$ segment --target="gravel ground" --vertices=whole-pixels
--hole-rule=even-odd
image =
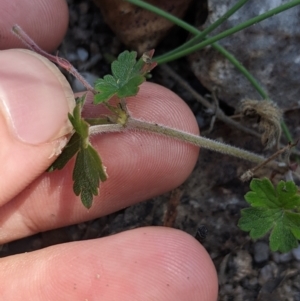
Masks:
[[[133,228],[151,225],[165,225],[180,229],[191,234],[201,241],[213,260],[218,271],[220,287],[219,301],[265,300],[300,301],[300,248],[286,254],[273,253],[269,251],[267,238],[253,243],[245,232],[240,231],[236,225],[240,215],[240,209],[248,206],[243,198],[248,186],[240,182],[237,176],[249,166],[244,162],[201,149],[201,155],[193,173],[183,185],[171,192],[99,219],[76,225],[43,233],[1,246],[0,257],[35,250],[63,242],[90,239],[109,235]],[[70,25],[67,35],[60,48],[59,54],[69,60],[91,81],[110,72],[109,61],[125,49],[104,22],[99,11],[91,1],[68,0],[70,11]],[[188,92],[183,89],[158,68],[153,73],[153,80],[171,89],[185,100],[194,112],[202,129],[207,128],[212,115],[210,111],[201,107]],[[217,121],[209,137],[259,152],[263,151],[259,139],[243,134],[221,122]],[[192,73],[186,60],[183,59],[169,65],[187,80],[201,95],[206,93]],[[157,48],[157,53],[162,53],[179,45],[187,38],[183,31],[175,30]],[[78,83],[68,76],[75,90],[83,89]],[[233,109],[220,102],[221,107],[227,112],[232,113]],[[192,18],[192,12],[187,17]]]

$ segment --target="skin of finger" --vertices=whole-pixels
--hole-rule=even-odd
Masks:
[[[199,148],[173,139],[154,134],[135,131],[130,131],[123,133],[112,133],[104,134],[93,137],[92,142],[100,154],[109,176],[108,180],[100,185],[100,197],[95,197],[92,208],[88,211],[81,203],[79,197],[75,197],[72,188],[72,170],[74,162],[70,162],[63,170],[43,174],[12,200],[1,208],[0,213],[1,228],[0,235],[0,242],[2,243],[38,232],[84,221],[108,214],[120,209],[161,194],[176,187],[185,181],[194,167],[198,157]],[[139,94],[135,97],[128,99],[128,107],[132,115],[141,119],[166,125],[192,133],[198,134],[199,130],[193,114],[185,103],[173,92],[161,86],[150,83],[144,83],[141,88]]]
[[[84,300],[93,301],[99,300],[106,301],[116,300],[131,301],[149,300],[170,301],[182,300],[197,301],[216,301],[218,289],[216,272],[213,264],[205,249],[194,238],[183,232],[174,229],[155,227],[146,227],[124,232],[119,234],[96,240],[70,243],[50,247],[42,250],[1,259],[0,288],[2,298],[7,301],[32,300],[80,301]]]
[[[20,1],[16,0],[0,0],[1,13],[0,26],[1,37],[0,42],[0,49],[23,48],[27,48],[16,36],[11,33],[11,29],[13,25],[17,24],[44,50],[48,52],[54,51],[62,41],[67,29],[69,19],[67,3],[63,0],[24,0]]]
[[[30,51],[21,49],[15,49],[11,50],[5,50],[0,52],[0,62],[1,66],[0,75],[0,135],[1,139],[0,158],[0,170],[1,174],[0,183],[0,205],[4,204],[22,190],[45,170],[55,160],[55,156],[51,156],[59,146],[60,138],[71,132],[72,128],[67,116],[68,112],[71,112],[75,104],[74,96],[70,87],[65,79],[58,69],[52,63]],[[34,145],[23,142],[19,139],[14,128],[18,120],[23,120],[19,127],[24,128],[25,123],[31,136],[39,136],[40,141],[47,137],[47,141]],[[12,107],[18,108],[14,122],[9,118]],[[7,104],[8,98],[11,102],[9,108]]]

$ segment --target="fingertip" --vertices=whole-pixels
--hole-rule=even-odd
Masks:
[[[105,215],[169,191],[183,183],[190,174],[194,167],[198,157],[199,151],[198,147],[170,138],[155,134],[130,130],[120,133],[108,133],[92,137],[92,144],[99,152],[103,163],[107,168],[108,180],[101,184],[100,195],[94,198],[92,208],[88,211],[83,206],[78,197],[74,196],[72,185],[72,161],[62,170],[49,174],[42,175],[28,187],[29,194],[25,191],[16,196],[10,203],[3,207],[0,216],[7,221],[2,226],[2,233],[7,233],[1,242],[12,240],[38,232],[45,231],[54,227],[60,227],[85,221]],[[199,132],[198,125],[189,107],[173,92],[161,86],[145,82],[141,87],[138,96],[128,99],[128,107],[133,116],[153,123],[158,123],[194,134]],[[89,105],[84,112],[86,117],[97,117],[101,112],[101,106],[96,106]]]
[[[18,287],[18,291],[24,300],[38,295],[41,300],[49,299],[58,301],[73,300],[122,300],[126,301],[139,300],[179,301],[183,300],[196,301],[216,301],[218,292],[217,276],[213,263],[205,250],[195,239],[181,231],[168,228],[156,227],[146,227],[128,231],[100,239],[77,242],[54,246],[38,251],[3,259],[2,263],[4,268],[0,273],[2,281],[0,287],[4,293],[3,297],[8,296],[17,300],[16,291],[8,284],[13,280],[14,285]],[[35,277],[36,281],[28,283],[22,279],[30,279]]]
[[[0,51],[0,63],[2,67],[0,71],[0,133],[2,145],[0,153],[1,170],[0,189],[2,193],[0,197],[0,205],[4,204],[17,194],[46,169],[55,159],[55,155],[67,141],[66,135],[70,134],[72,127],[66,115],[75,107],[75,101],[71,88],[57,67],[49,61],[31,51],[20,49]]]
[[[15,36],[12,34],[11,29],[16,23],[43,49],[48,52],[52,52],[58,47],[66,33],[69,19],[67,2],[64,0],[24,0],[20,1],[16,0],[0,0],[1,11],[0,26],[1,37],[0,42],[0,49],[25,48],[24,44]]]
[[[170,228],[162,227],[147,227],[133,230],[128,234],[133,236],[138,247],[142,244],[144,249],[155,254],[148,263],[156,267],[157,273],[151,275],[153,281],[160,281],[168,288],[172,289],[173,299],[169,300],[190,300],[213,301],[217,300],[218,292],[218,280],[215,266],[205,248],[194,238],[190,235],[182,231]],[[134,242],[131,243],[132,247],[135,247]],[[151,279],[147,281],[151,284]]]

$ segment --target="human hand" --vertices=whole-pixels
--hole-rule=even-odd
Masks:
[[[51,156],[59,144],[60,139],[70,130],[66,119],[73,96],[67,92],[48,66],[31,54],[18,50],[0,52],[0,130],[1,144],[0,153],[1,187],[0,204],[0,244],[43,231],[89,220],[104,215],[165,192],[181,184],[190,173],[197,159],[198,151],[195,147],[170,139],[151,134],[132,132],[107,134],[93,138],[93,144],[99,151],[110,177],[101,187],[99,197],[95,198],[92,209],[87,211],[73,194],[71,177],[72,163],[64,170],[48,174],[43,171],[54,161],[55,157]],[[146,227],[95,240],[75,242],[54,246],[37,251],[0,259],[0,295],[4,301],[33,300],[168,300],[195,300],[212,301],[217,299],[217,282],[216,273],[210,258],[202,246],[193,238],[178,230],[156,227]],[[67,16],[66,4],[62,1],[7,1],[0,0],[2,9],[0,29],[9,28],[16,23],[23,27],[42,48],[53,50],[58,44],[51,35],[48,39],[45,32],[55,32],[53,28],[63,19],[56,31],[61,30],[58,36],[63,37]],[[184,102],[170,91],[157,85],[145,83],[137,96],[128,100],[128,107],[134,116],[194,133],[198,133],[198,127],[192,114]],[[28,19],[28,12],[32,12],[28,29],[23,23]],[[42,21],[41,26],[35,26],[35,17]],[[2,15],[16,5],[20,10],[13,8],[10,14]],[[86,114],[96,113],[87,106]],[[12,44],[7,40],[6,47],[11,48]],[[8,16],[12,19],[3,21]]]

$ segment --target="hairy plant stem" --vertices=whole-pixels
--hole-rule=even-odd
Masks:
[[[117,132],[121,132],[125,130],[124,126],[123,126],[120,124],[102,124],[100,125],[96,125],[90,126],[89,131],[89,135],[92,135],[104,133]]]
[[[198,93],[195,89],[192,88],[186,80],[185,80],[171,68],[166,63],[158,67],[165,73],[175,80],[177,84],[178,84],[186,90],[200,103],[204,106],[212,110],[212,111],[216,110],[215,114],[217,118],[232,127],[251,135],[258,138],[261,138],[261,134],[253,130],[242,125],[226,115],[224,113],[220,108],[212,104]],[[288,141],[293,141],[293,140],[284,122],[281,124],[283,132],[286,134]],[[296,148],[291,149],[291,153],[300,157],[300,153]],[[281,144],[280,147],[283,148],[286,146]]]
[[[90,134],[95,134],[111,132],[122,132],[130,129],[144,131],[158,134],[173,138],[193,145],[236,157],[258,164],[263,162],[266,160],[264,157],[239,148],[235,147],[206,138],[202,137],[178,130],[165,126],[153,123],[150,123],[133,118],[129,116],[124,126],[120,124],[99,125],[90,127]]]
[[[213,111],[216,109],[215,113],[217,118],[222,121],[226,123],[230,126],[236,129],[238,129],[246,133],[254,136],[258,138],[262,137],[261,136],[260,134],[253,130],[242,125],[226,115],[225,114],[220,108],[216,108],[214,104],[212,104],[202,96],[194,89],[190,86],[190,84],[171,68],[166,64],[164,64],[158,67],[165,73],[175,80],[177,84],[178,84],[190,93],[195,99],[197,101],[207,108],[211,109]]]

